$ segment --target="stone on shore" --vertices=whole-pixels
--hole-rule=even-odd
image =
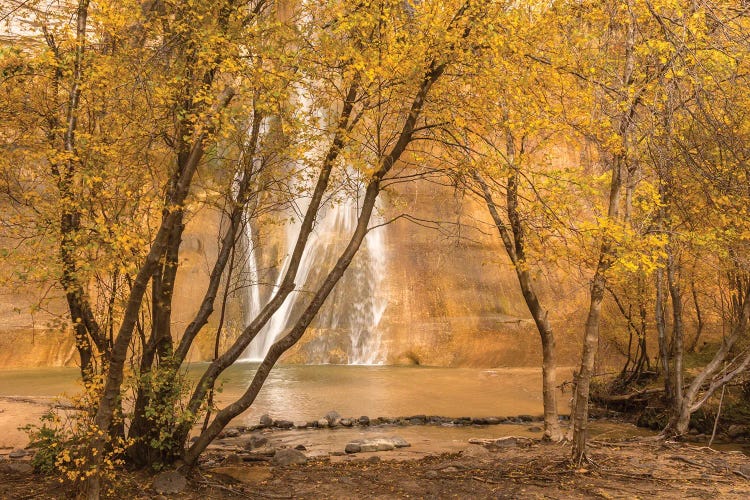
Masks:
[[[211,473],[224,475],[242,483],[249,484],[258,484],[271,478],[272,474],[267,468],[254,466],[253,467],[241,466],[227,466],[223,467],[218,467],[210,469]]]
[[[411,445],[401,437],[392,437],[390,438],[377,438],[357,440],[347,443],[344,451],[349,454],[364,452],[389,451],[393,450],[397,448],[407,447]]]
[[[275,420],[274,422],[274,426],[278,428],[285,429],[290,429],[294,427],[294,423],[292,421],[286,420]]]
[[[268,439],[264,437],[256,436],[251,436],[243,445],[243,449],[250,450],[260,448],[268,444]]]
[[[12,462],[8,463],[0,464],[0,472],[8,473],[23,474],[27,474],[33,472],[33,467],[29,463],[25,462]]]
[[[152,481],[152,488],[159,494],[177,494],[182,492],[187,485],[187,480],[183,475],[176,471],[165,471],[158,474]]]
[[[9,458],[14,459],[22,458],[28,455],[29,454],[26,450],[22,449],[15,449],[8,454]]]
[[[334,427],[339,424],[341,420],[341,416],[338,412],[334,411],[329,411],[324,417],[330,427]]]
[[[273,457],[272,461],[275,465],[284,466],[300,464],[305,464],[307,461],[307,457],[298,450],[287,448],[277,450]]]
[[[267,414],[265,414],[260,417],[259,424],[264,427],[271,427],[273,424],[273,419]]]

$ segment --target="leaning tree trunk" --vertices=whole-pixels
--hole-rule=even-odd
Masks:
[[[214,419],[182,457],[186,464],[193,465],[204,450],[230,421],[251,406],[271,370],[281,355],[298,342],[315,317],[327,298],[350,264],[357,252],[368,231],[368,225],[381,189],[381,182],[401,157],[413,139],[417,123],[430,90],[435,82],[444,74],[446,63],[433,62],[423,77],[398,137],[390,152],[382,158],[378,167],[367,186],[356,228],[347,246],[332,269],[318,289],[300,318],[286,335],[275,342],[259,367],[248,389],[240,398],[217,413]]]

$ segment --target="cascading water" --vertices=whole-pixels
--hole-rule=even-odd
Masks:
[[[382,285],[386,260],[384,227],[370,231],[353,262],[328,298],[312,327],[318,334],[304,346],[305,360],[310,363],[382,364],[386,357],[378,327],[387,303]],[[324,206],[301,260],[295,281],[299,288],[290,294],[268,323],[248,347],[244,357],[245,361],[260,361],[276,340],[298,318],[311,295],[333,265],[354,231],[358,214],[356,203],[350,199]],[[284,233],[284,258],[272,291],[277,290],[289,265],[289,261],[296,239],[300,224],[294,221],[286,225]],[[254,318],[262,306],[257,286],[249,286],[247,301],[247,324]],[[248,260],[248,274],[258,276],[259,256],[257,250],[252,248]],[[248,223],[248,241],[252,241],[252,229]]]

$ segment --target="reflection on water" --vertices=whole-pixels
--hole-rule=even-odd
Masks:
[[[502,416],[524,414],[538,415],[542,413],[541,385],[541,370],[528,368],[494,369],[325,365],[280,365],[273,370],[252,408],[239,419],[241,423],[255,423],[260,414],[269,413],[274,417],[296,420],[317,419],[332,409],[345,416],[404,416],[418,414],[449,416]],[[47,397],[75,393],[78,389],[76,368],[42,368],[22,370],[0,371],[0,396]],[[257,368],[256,363],[238,363],[228,369],[219,381],[223,391],[218,395],[218,405],[228,403],[240,396],[247,388]],[[195,382],[207,364],[193,364],[188,369],[188,380]],[[560,410],[566,412],[568,396],[559,398]]]

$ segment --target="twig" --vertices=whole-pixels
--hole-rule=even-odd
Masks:
[[[712,434],[708,444],[709,449],[710,448],[714,440],[716,433],[719,419],[721,412],[726,385],[723,385],[722,388],[719,404],[712,431]]]

